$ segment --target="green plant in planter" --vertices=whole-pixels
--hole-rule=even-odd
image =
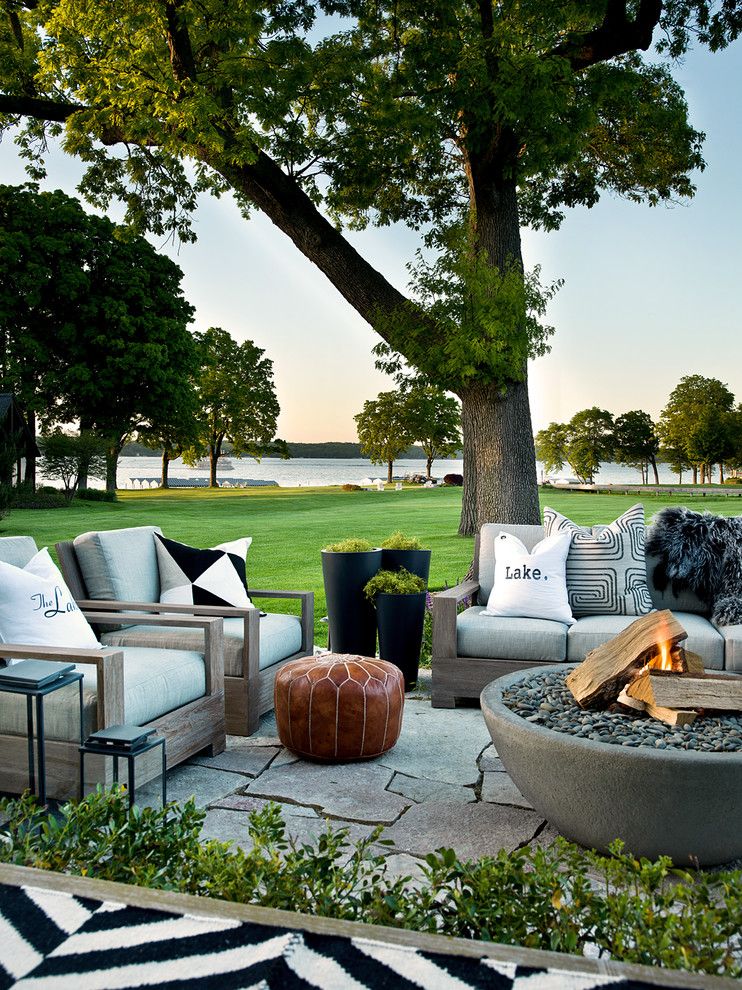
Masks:
[[[380,543],[381,549],[396,550],[421,550],[423,548],[418,538],[414,537],[409,537],[399,531],[396,531]]]
[[[339,553],[347,553],[366,552],[374,549],[370,543],[364,539],[354,538],[347,538],[347,539],[325,546],[323,549],[328,552]]]
[[[387,594],[408,595],[416,594],[425,591],[425,582],[419,577],[402,568],[400,571],[381,570],[368,581],[364,587],[364,593],[369,600],[374,601],[377,595],[383,593]]]

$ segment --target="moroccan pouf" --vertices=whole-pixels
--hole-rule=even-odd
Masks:
[[[278,733],[283,745],[300,756],[319,761],[345,761],[374,758],[395,746],[401,730],[404,701],[404,683],[401,669],[385,661],[346,654],[329,654],[318,659],[308,657],[289,662],[278,673],[275,680],[274,699]]]

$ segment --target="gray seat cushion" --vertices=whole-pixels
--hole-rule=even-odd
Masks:
[[[279,613],[269,613],[260,618],[260,646],[259,669],[265,669],[301,650],[302,636],[301,622],[298,617]],[[203,650],[203,635],[202,631],[175,627],[157,630],[151,626],[135,625],[125,629],[104,633],[100,640],[107,646],[156,646],[192,650]],[[225,645],[225,676],[242,676],[243,666],[243,641],[244,621],[239,617],[224,619]]]
[[[143,725],[204,696],[207,690],[203,655],[197,652],[167,649],[128,647],[124,649],[124,721],[130,724]],[[45,738],[79,743],[79,698],[77,685],[72,685],[46,696],[44,704]],[[26,736],[26,698],[0,691],[0,733]],[[94,665],[82,664],[75,668],[83,673],[84,700],[83,735],[85,739],[97,726],[96,669]]]
[[[567,658],[569,662],[581,662],[591,650],[602,644],[637,620],[635,616],[587,616],[579,619],[569,630],[567,636]],[[705,667],[712,669],[724,669],[724,641],[721,635],[707,619],[694,613],[679,612],[674,615],[689,635],[684,646],[703,657]]]
[[[736,672],[742,674],[742,625],[737,624],[728,626],[717,626],[715,627],[722,638],[724,643],[724,654],[725,658],[724,669],[731,672]]]
[[[560,662],[566,659],[567,625],[551,620],[528,618],[500,617],[485,615],[483,606],[473,606],[457,616],[457,656],[491,659],[507,659],[529,661]]]

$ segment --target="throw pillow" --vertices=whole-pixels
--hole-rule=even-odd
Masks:
[[[587,529],[579,526],[557,511],[548,507],[544,507],[544,525],[547,536],[563,532],[572,538],[566,565],[566,577],[571,609],[576,617],[592,615],[645,615],[654,609],[647,582],[645,556],[645,527],[643,506],[639,502],[609,525]]]
[[[241,607],[252,607],[247,587],[245,558],[252,539],[243,538],[208,549],[198,549],[163,537],[154,533],[160,578],[160,602],[172,604],[184,604]]]
[[[572,624],[574,620],[569,606],[565,576],[565,564],[570,545],[569,534],[557,534],[540,541],[530,553],[520,539],[509,533],[499,533],[495,540],[495,570],[493,587],[483,614],[495,616],[525,617],[547,619]]]
[[[83,649],[99,649],[100,645],[90,625],[78,608],[60,572],[50,557],[48,549],[44,547],[22,568],[0,561],[0,639],[6,643],[65,647]]]

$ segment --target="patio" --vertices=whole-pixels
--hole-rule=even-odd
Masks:
[[[463,860],[496,854],[500,849],[512,850],[536,839],[551,841],[555,834],[518,791],[497,757],[479,707],[446,710],[430,708],[430,671],[422,671],[418,689],[406,697],[402,735],[394,748],[376,759],[354,763],[322,764],[301,760],[279,744],[273,712],[263,716],[258,734],[248,737],[229,736],[226,751],[215,758],[197,757],[168,773],[168,799],[183,801],[193,794],[199,807],[207,808],[203,836],[248,845],[247,816],[270,801],[280,804],[288,834],[300,842],[310,841],[324,831],[328,818],[334,828],[348,828],[354,842],[368,836],[378,824],[383,827],[382,838],[395,842],[389,865],[397,873],[415,875],[419,859],[440,846],[452,847]]]

